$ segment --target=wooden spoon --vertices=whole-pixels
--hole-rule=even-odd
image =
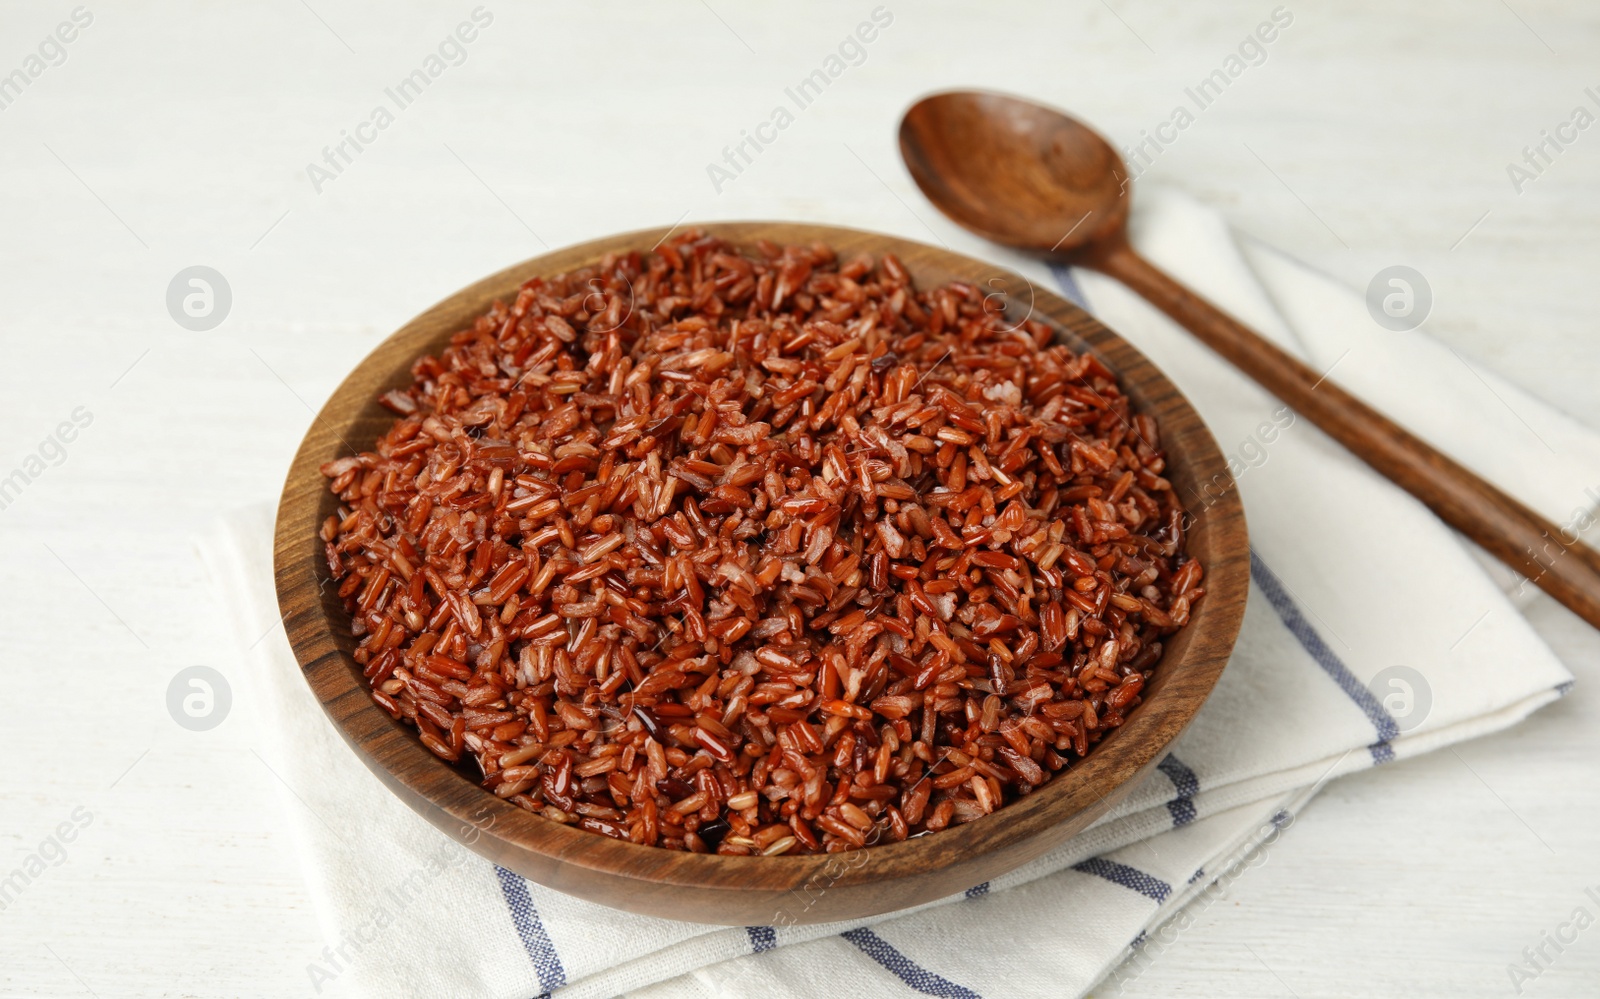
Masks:
[[[958,224],[993,241],[1095,269],[1123,282],[1383,475],[1411,493],[1446,521],[1596,627],[1600,627],[1600,556],[1564,531],[1412,434],[1155,267],[1132,249],[1125,234],[1131,187],[1123,161],[1111,145],[1089,127],[1056,110],[1006,95],[957,91],[926,97],[907,110],[899,130],[900,150],[913,178],[932,203]]]

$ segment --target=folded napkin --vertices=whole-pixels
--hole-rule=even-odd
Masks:
[[[1057,284],[1149,355],[1190,397],[1235,465],[1251,528],[1253,581],[1240,640],[1212,697],[1166,758],[1111,814],[1067,844],[1021,869],[923,908],[843,924],[728,928],[638,916],[585,902],[529,882],[454,844],[392,796],[343,743],[302,681],[277,619],[270,569],[270,513],[262,508],[229,518],[199,546],[240,640],[245,677],[323,926],[328,949],[305,957],[308,985],[316,994],[537,996],[821,997],[854,994],[946,996],[1081,995],[1108,974],[1135,976],[1179,927],[1262,854],[1326,780],[1506,727],[1565,692],[1571,678],[1460,538],[1406,494],[1379,477],[1119,285],[1091,273],[1037,268],[1034,278]],[[1591,503],[1583,490],[1600,480],[1600,437],[1421,334],[1381,330],[1366,313],[1362,296],[1261,245],[1237,242],[1218,215],[1176,194],[1141,192],[1132,239],[1152,259],[1320,370],[1335,366],[1338,380],[1560,523]],[[340,834],[358,817],[359,840]]]

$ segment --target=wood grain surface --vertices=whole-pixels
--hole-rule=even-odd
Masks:
[[[623,6],[489,4],[497,20],[477,45],[332,183],[315,192],[304,172],[467,12],[414,1],[310,0],[327,27],[298,3],[251,6],[132,0],[109,8],[0,118],[0,217],[12,238],[1,245],[0,454],[15,468],[80,404],[95,415],[66,458],[0,513],[0,641],[11,702],[51,708],[11,712],[0,784],[0,838],[9,871],[81,803],[97,816],[65,860],[0,913],[0,995],[316,997],[305,966],[338,938],[324,927],[296,828],[313,822],[249,692],[251,670],[238,650],[275,627],[277,613],[262,607],[240,643],[191,547],[220,513],[276,501],[286,465],[331,389],[381,340],[441,294],[518,259],[615,231],[720,218],[802,218],[891,232],[997,262],[1048,286],[1050,273],[1020,253],[995,248],[937,215],[901,169],[892,136],[897,116],[922,93],[958,86],[988,86],[1069,108],[1128,147],[1168,116],[1276,5],[1265,0],[1020,2],[1002,20],[971,4],[888,4],[898,17],[871,52],[731,183],[714,192],[705,171],[876,3],[818,0],[801,10],[710,3],[738,36],[693,0]],[[1505,169],[1595,88],[1600,32],[1593,5],[1570,0],[1450,5],[1290,2],[1295,24],[1137,179],[1141,189],[1178,188],[1220,211],[1247,247],[1264,240],[1361,291],[1379,268],[1406,263],[1427,275],[1435,305],[1425,327],[1486,376],[1501,375],[1600,427],[1593,273],[1600,258],[1600,132],[1591,127],[1518,193]],[[1095,995],[1340,999],[1355,995],[1490,999],[1512,995],[1505,967],[1581,903],[1600,854],[1600,633],[1539,593],[1524,613],[1579,678],[1573,693],[1513,730],[1332,783],[1276,845],[1139,978]],[[172,275],[196,262],[217,268],[234,287],[233,314],[206,334],[179,328],[162,305]],[[209,733],[176,726],[163,700],[174,673],[197,663],[216,667],[234,684],[233,714]],[[1524,994],[1592,998],[1600,972],[1600,935],[1591,927]],[[0,22],[9,73],[65,16],[49,5],[14,5]],[[1485,387],[1480,405],[1541,446]],[[62,739],[63,677],[79,732]],[[343,979],[322,996],[354,995]]]
[[[1242,620],[1248,585],[1248,543],[1242,507],[1212,435],[1173,384],[1133,347],[1072,304],[1002,269],[940,249],[881,234],[799,223],[755,222],[706,225],[705,230],[749,247],[762,238],[779,244],[825,242],[842,255],[896,253],[921,288],[958,279],[1005,294],[1012,314],[1050,320],[1074,349],[1092,351],[1116,371],[1136,408],[1157,418],[1173,484],[1191,510],[1188,551],[1206,567],[1205,594],[1186,627],[1170,640],[1143,703],[1083,760],[1036,792],[983,819],[899,843],[868,848],[857,863],[829,855],[734,857],[675,852],[623,842],[550,821],[497,798],[479,787],[469,764],[451,767],[422,746],[415,732],[374,705],[354,659],[347,614],[325,579],[323,548],[316,531],[337,505],[317,468],[331,459],[369,448],[395,417],[375,401],[382,391],[410,383],[409,367],[530,277],[577,269],[615,251],[648,250],[669,233],[664,229],[623,234],[583,244],[512,266],[457,292],[402,327],[361,362],[317,415],[290,468],[279,507],[274,551],[280,608],[295,654],[326,713],[375,774],[436,826],[493,861],[568,894],[642,913],[733,925],[777,925],[846,919],[904,908],[953,894],[1012,869],[1068,839],[1107,811],[1193,718],[1224,668]]]

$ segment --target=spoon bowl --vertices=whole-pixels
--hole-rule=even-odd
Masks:
[[[1061,112],[1022,99],[994,93],[961,91],[932,95],[917,102],[904,114],[899,131],[900,152],[912,176],[929,200],[960,225],[990,240],[1039,253],[1061,254],[1092,243],[1123,229],[1130,201],[1126,167],[1112,145],[1086,125]]]

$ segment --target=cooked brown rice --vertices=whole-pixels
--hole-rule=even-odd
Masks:
[[[376,704],[416,727],[426,747],[451,763],[471,758],[491,793],[554,820],[641,844],[727,854],[838,851],[966,823],[1035,790],[1122,723],[1201,591],[1201,565],[1184,555],[1183,510],[1167,480],[1155,420],[1133,410],[1104,364],[1057,344],[1045,323],[1010,321],[972,284],[917,290],[896,257],[839,259],[825,246],[736,246],[691,232],[646,253],[616,254],[574,273],[531,280],[413,367],[413,385],[381,397],[398,418],[371,451],[323,466],[341,505],[320,532]]]

